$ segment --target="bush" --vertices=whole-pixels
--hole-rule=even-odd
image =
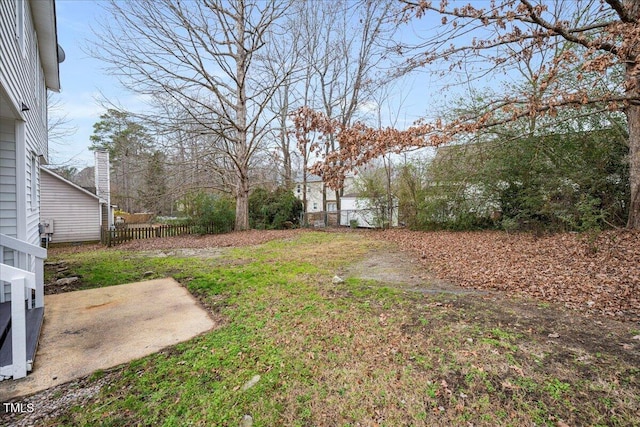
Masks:
[[[443,147],[430,165],[427,175],[430,179],[427,184],[413,179],[417,185],[410,187],[415,215],[408,224],[414,228],[466,230],[499,226],[508,231],[556,232],[561,231],[596,231],[612,226],[623,226],[627,217],[629,192],[628,151],[624,134],[614,128],[588,131],[556,133],[523,138],[509,137],[506,133],[503,139],[492,139],[481,142]]]
[[[235,204],[233,200],[227,197],[204,193],[198,193],[191,201],[189,213],[193,224],[196,225],[196,231],[200,234],[206,234],[212,232],[215,234],[230,232],[234,229],[235,221]]]
[[[297,224],[303,208],[301,201],[296,198],[292,191],[283,188],[279,188],[271,192],[263,188],[258,188],[253,191],[249,198],[249,219],[251,227],[257,229],[281,229],[286,228],[287,223]]]

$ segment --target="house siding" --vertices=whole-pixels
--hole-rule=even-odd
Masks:
[[[17,211],[16,188],[16,153],[15,130],[15,121],[13,120],[0,118],[0,233],[12,236],[17,236]]]
[[[38,224],[40,215],[39,210],[39,155],[46,157],[48,148],[47,137],[46,91],[43,71],[38,50],[36,35],[32,18],[30,2],[26,0],[1,0],[0,6],[0,47],[3,58],[0,62],[0,83],[8,98],[8,102],[19,108],[24,103],[30,110],[22,112],[22,117],[16,117],[9,111],[2,111],[2,135],[3,141],[0,153],[0,163],[2,167],[0,186],[0,196],[3,206],[0,216],[0,232],[26,241],[32,244],[39,244]],[[24,7],[24,31],[17,31],[17,15],[18,7]],[[5,202],[9,203],[8,208],[4,208]],[[21,43],[18,35],[24,37]],[[18,181],[15,177],[25,177]]]
[[[54,219],[54,232],[51,239],[52,243],[90,241],[96,241],[100,239],[100,206],[99,199],[88,194],[46,171],[41,171],[41,215],[43,219]]]
[[[320,180],[315,179],[307,181],[307,203],[306,212],[309,213],[320,212],[324,210],[322,201],[323,199],[323,182]],[[336,191],[327,187],[326,190],[326,200],[327,204],[334,203],[332,204],[337,204],[336,195]],[[354,181],[352,177],[345,177],[343,193],[347,193],[352,191],[354,186]],[[294,193],[297,198],[302,201],[303,199],[303,195],[302,191],[303,183],[299,180],[296,184]]]
[[[23,113],[26,123],[26,132],[27,148],[38,154],[47,155],[47,126],[46,93],[44,74],[39,58],[39,54],[29,1],[24,0],[24,55],[16,33],[16,15],[17,5],[21,0],[1,0],[0,5],[0,21],[8,25],[0,25],[0,48],[3,58],[0,62],[0,82],[11,100],[19,107],[23,102],[30,110]]]
[[[16,189],[16,154],[15,131],[15,121],[13,120],[0,118],[0,233],[15,237],[17,234],[17,212]],[[14,265],[14,252],[3,248],[0,254],[0,262],[10,265]],[[10,284],[6,282],[0,282],[0,303],[10,299]]]
[[[48,145],[47,108],[47,88],[45,80],[45,70],[42,65],[40,48],[47,49],[44,53],[52,54],[51,45],[39,46],[32,13],[32,5],[42,11],[42,4],[26,0],[0,0],[0,233],[36,245],[40,243],[38,227],[40,219],[40,173],[39,168],[40,158],[47,158]],[[31,258],[31,265],[26,265],[26,259],[14,259],[14,251],[2,249],[0,262],[34,271],[35,259]],[[6,282],[0,282],[0,300],[8,299]],[[54,78],[53,88],[57,90],[59,82]],[[43,27],[45,33],[54,29]]]

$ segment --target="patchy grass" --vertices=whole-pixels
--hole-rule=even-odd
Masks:
[[[140,280],[144,271],[174,276],[225,322],[217,330],[117,369],[114,376],[97,397],[82,406],[68,408],[61,416],[38,423],[44,425],[122,426],[127,425],[203,425],[237,426],[245,413],[253,416],[255,426],[456,425],[640,425],[640,357],[632,338],[638,326],[601,319],[597,328],[587,328],[595,319],[572,323],[581,314],[557,307],[524,300],[504,300],[494,295],[435,294],[412,292],[389,283],[353,277],[334,285],[331,278],[354,262],[364,259],[371,250],[392,250],[389,244],[372,241],[368,234],[300,233],[295,238],[249,247],[228,249],[214,258],[174,257],[154,258],[147,253],[113,250],[62,255],[71,271],[81,274],[84,287],[98,287]],[[261,380],[245,391],[242,387],[258,374]],[[105,374],[101,372],[87,381],[97,381]],[[560,339],[549,337],[560,330]]]

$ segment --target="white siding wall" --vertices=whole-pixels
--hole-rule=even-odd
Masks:
[[[312,182],[307,182],[307,207],[306,211],[310,213],[323,211],[322,201],[323,181],[314,181]],[[354,187],[354,181],[352,177],[346,177],[344,184],[344,193],[347,194],[353,191]],[[326,192],[327,204],[332,203],[336,203],[335,191],[327,187]],[[299,200],[303,200],[302,189],[303,185],[302,182],[297,182],[294,190],[294,194]]]
[[[30,110],[22,112],[22,117],[17,117],[5,107],[0,114],[11,120],[3,121],[3,135],[11,134],[11,129],[17,129],[13,134],[13,147],[4,142],[0,156],[0,161],[8,162],[12,158],[11,170],[2,168],[3,180],[11,179],[3,175],[13,174],[18,177],[12,189],[4,188],[4,194],[0,197],[11,198],[8,192],[13,191],[15,195],[12,218],[7,218],[10,214],[8,210],[1,214],[5,215],[0,221],[0,232],[19,238],[33,244],[39,244],[38,224],[39,220],[39,155],[47,156],[47,130],[46,91],[43,71],[40,59],[29,0],[1,0],[0,6],[0,84],[8,97],[6,101],[20,109],[23,103]],[[24,10],[23,19],[24,29],[18,28],[18,15],[21,8]],[[14,148],[13,154],[9,153]]]
[[[1,0],[0,5],[0,56],[0,81],[11,100],[20,108],[22,102],[30,109],[23,113],[26,123],[26,130],[27,148],[38,154],[47,155],[47,129],[46,92],[44,80],[44,73],[40,62],[33,23],[31,15],[30,4],[29,0]],[[25,46],[23,54],[16,32],[16,16],[17,6],[21,1],[24,6],[24,40]]]
[[[17,235],[16,166],[15,120],[5,119],[0,118],[0,233],[13,236]],[[6,282],[0,282],[0,301],[8,300],[10,292],[10,284]],[[14,252],[3,249],[4,253],[0,254],[3,263],[10,265],[14,265]]]
[[[54,232],[51,242],[56,243],[67,242],[96,241],[100,239],[100,207],[98,199],[78,189],[45,171],[41,173],[41,218],[54,220]]]
[[[16,154],[15,131],[15,121],[13,120],[0,118],[0,233],[12,236],[17,236],[17,211],[16,188]]]
[[[46,90],[43,69],[40,60],[31,10],[31,2],[27,0],[0,0],[0,215],[0,233],[11,236],[35,245],[39,244],[38,222],[40,217],[39,200],[39,155],[47,156],[47,133]],[[14,265],[19,261],[13,259],[13,252],[5,251],[0,257],[5,264]],[[0,282],[0,295],[5,289]],[[29,110],[21,111],[23,103]],[[33,271],[35,265],[31,266],[25,266]]]

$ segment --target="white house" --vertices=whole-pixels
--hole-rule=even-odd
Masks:
[[[92,192],[73,183],[45,168],[41,168],[41,223],[46,224],[45,233],[50,243],[58,243],[99,241],[102,224],[102,207],[106,202]]]
[[[307,204],[305,212],[310,213],[323,212],[323,190],[325,186],[321,176],[308,174],[307,177],[306,189],[307,197],[306,196]],[[326,211],[330,212],[337,211],[337,205],[336,192],[328,187],[326,189]],[[299,200],[303,200],[303,190],[304,184],[301,178],[295,182],[294,194]],[[343,193],[353,191],[353,184],[354,180],[353,176],[346,176],[344,183]]]
[[[340,209],[339,211],[335,191],[326,187],[326,212],[323,208],[323,191],[325,184],[320,176],[314,175],[307,175],[306,192],[306,204],[305,214],[306,224],[315,225],[350,226],[355,220],[359,227],[374,228],[390,226],[398,226],[398,218],[397,199],[394,203],[395,205],[390,211],[390,221],[384,217],[389,214],[387,210],[373,204],[369,198],[357,196],[356,176],[345,176],[344,186],[340,198]],[[294,193],[298,199],[303,200],[304,188],[302,180],[298,180],[294,189]]]
[[[40,219],[40,164],[46,163],[48,154],[47,119],[47,90],[60,91],[59,64],[64,58],[64,53],[57,43],[55,4],[53,0],[2,0],[0,4],[0,339],[0,378],[22,378],[31,369],[44,310],[43,273],[43,262],[47,251],[40,247],[39,223]]]
[[[113,224],[113,212],[110,207],[109,180],[109,156],[107,151],[95,151],[95,192],[86,189],[45,168],[41,168],[41,222],[45,228],[43,237],[47,239],[49,243],[62,243],[100,241],[102,228],[110,228]]]

